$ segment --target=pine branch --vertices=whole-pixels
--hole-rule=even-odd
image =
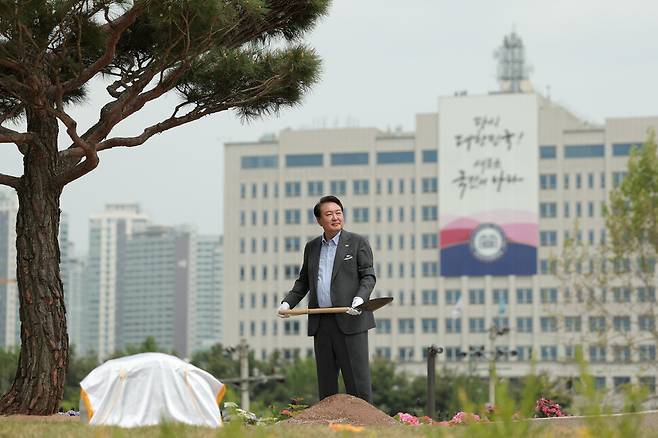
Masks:
[[[5,185],[13,188],[17,190],[18,190],[20,183],[21,179],[17,177],[5,174],[0,173],[0,185]]]
[[[115,56],[116,51],[116,47],[124,31],[134,23],[140,14],[144,11],[147,1],[135,2],[132,8],[127,11],[121,16],[110,22],[105,26],[110,33],[103,55],[88,67],[81,71],[76,77],[61,84],[61,89],[65,94],[77,89],[85,84],[92,78],[111,63]]]
[[[57,118],[65,125],[67,134],[73,142],[76,147],[82,150],[85,157],[84,161],[58,175],[57,180],[58,184],[62,187],[68,183],[86,174],[98,166],[99,161],[95,145],[88,142],[79,136],[77,132],[77,122],[70,117],[63,109],[63,103],[61,97],[57,102],[54,112]]]
[[[19,145],[27,144],[34,140],[33,134],[28,132],[24,133],[21,133],[5,127],[0,126],[0,143],[13,143]]]

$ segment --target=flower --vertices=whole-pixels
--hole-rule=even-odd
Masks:
[[[552,400],[541,397],[536,403],[535,412],[541,417],[562,417],[566,415],[561,411],[561,408],[559,404],[553,402]]]
[[[454,424],[467,424],[480,421],[480,417],[476,414],[468,413],[461,411],[457,413],[453,416],[449,423]]]
[[[411,414],[399,412],[396,416],[399,421],[406,424],[413,425],[419,425],[419,419]]]

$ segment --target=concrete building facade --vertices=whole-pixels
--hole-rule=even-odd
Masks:
[[[538,163],[539,187],[539,243],[536,275],[441,277],[439,258],[438,187],[442,183],[438,165],[439,113],[417,114],[414,132],[385,132],[371,128],[304,130],[283,130],[277,137],[225,145],[225,253],[224,336],[229,341],[246,337],[259,358],[281,349],[285,357],[312,355],[312,339],[306,336],[306,317],[279,320],[274,312],[298,274],[304,243],[322,233],[312,214],[312,207],[322,195],[334,194],[344,202],[346,229],[367,236],[374,251],[377,280],[374,296],[394,296],[394,303],[376,312],[377,328],[370,333],[370,354],[386,357],[420,373],[425,369],[426,348],[434,343],[446,349],[438,359],[451,367],[487,375],[487,361],[472,352],[498,352],[500,375],[517,376],[529,373],[533,354],[538,360],[538,368],[559,377],[578,374],[573,360],[576,345],[581,345],[599,385],[611,387],[639,379],[654,389],[656,370],[647,365],[655,356],[655,340],[646,344],[646,354],[617,357],[612,347],[586,341],[593,315],[577,292],[565,288],[553,273],[553,258],[579,222],[578,240],[594,244],[606,238],[602,209],[610,190],[623,180],[631,146],[645,142],[648,128],[658,128],[658,117],[606,119],[602,125],[590,124],[550,100],[538,96]],[[491,327],[510,329],[505,335],[489,337]],[[635,322],[639,315],[626,315]],[[634,322],[632,330],[641,330]]]

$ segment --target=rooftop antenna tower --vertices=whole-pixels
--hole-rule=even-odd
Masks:
[[[502,45],[494,52],[494,58],[498,60],[497,77],[502,92],[513,93],[519,93],[524,91],[525,86],[528,82],[530,69],[526,64],[526,59],[525,48],[521,39],[514,30],[509,34],[504,36]]]

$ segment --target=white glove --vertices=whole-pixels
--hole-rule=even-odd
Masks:
[[[361,310],[357,310],[356,307],[357,307],[364,303],[363,299],[357,296],[356,298],[355,296],[350,307],[346,312],[348,314],[353,316],[357,316],[361,314],[362,312]]]
[[[284,301],[279,307],[277,311],[277,316],[279,316],[281,318],[288,318],[291,316],[289,315],[280,313],[283,311],[285,311],[290,310],[290,306],[289,303]]]

